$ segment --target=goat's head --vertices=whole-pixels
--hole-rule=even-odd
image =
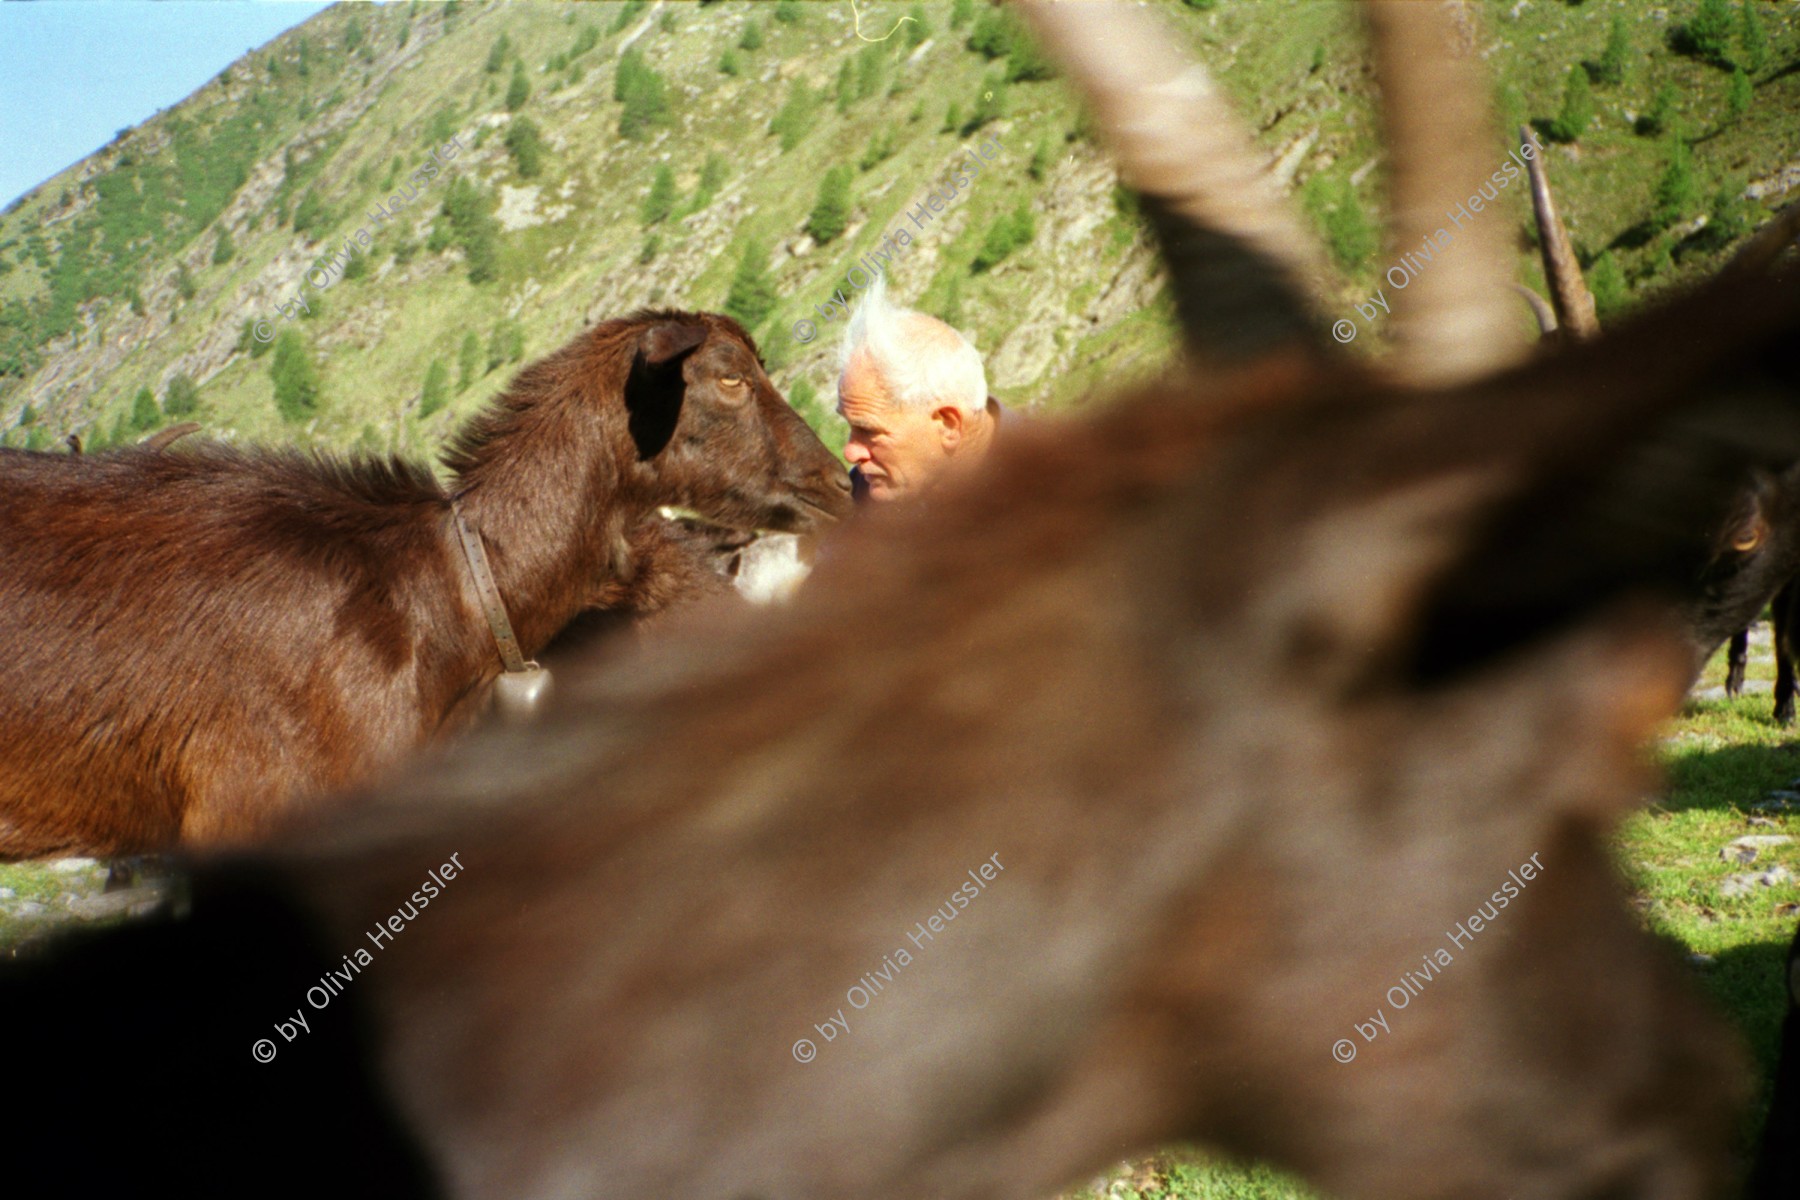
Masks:
[[[1800,462],[1744,471],[1732,506],[1681,603],[1693,651],[1693,673],[1696,677],[1719,644],[1751,623],[1800,565]],[[1546,341],[1590,340],[1599,334],[1595,300],[1582,275],[1569,238],[1552,200],[1542,147],[1527,163],[1544,275],[1554,307],[1522,285],[1516,285],[1531,303]],[[1726,270],[1727,276],[1751,277],[1760,272],[1793,234],[1794,211],[1777,219],[1739,253]],[[1528,127],[1519,128],[1521,143],[1535,142]]]
[[[504,394],[460,431],[444,456],[466,492],[523,475],[579,504],[599,488],[608,506],[621,504],[639,516],[662,505],[686,508],[716,524],[740,529],[806,533],[847,513],[852,505],[848,472],[769,382],[752,340],[735,321],[720,314],[648,310],[602,323],[521,371]],[[522,467],[520,455],[537,462]]]
[[[624,390],[631,440],[637,459],[630,472],[641,485],[672,505],[690,508],[717,523],[736,528],[803,533],[846,514],[851,503],[847,472],[773,386],[750,336],[734,320],[717,314],[640,313],[629,319],[640,331]]]
[[[1698,591],[1687,607],[1697,671],[1724,640],[1754,621],[1771,598],[1800,566],[1800,463],[1782,470],[1765,468],[1752,472],[1715,540],[1713,552],[1698,581]]]

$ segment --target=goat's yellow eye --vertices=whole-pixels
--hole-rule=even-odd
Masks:
[[[726,376],[719,379],[722,385],[730,387],[742,386],[746,382],[742,377],[734,376]]]
[[[1765,521],[1759,518],[1752,518],[1736,530],[1731,542],[1732,550],[1741,553],[1747,553],[1758,548],[1766,538],[1768,531]]]

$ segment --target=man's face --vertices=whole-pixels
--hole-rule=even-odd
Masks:
[[[901,407],[892,403],[881,378],[863,354],[854,355],[840,378],[838,411],[850,425],[850,436],[844,452],[848,464],[860,468],[872,500],[889,501],[923,485],[948,461],[954,439],[946,440],[944,422],[932,411]]]

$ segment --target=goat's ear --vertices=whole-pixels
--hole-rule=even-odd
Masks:
[[[706,326],[686,323],[661,323],[646,330],[640,341],[640,355],[649,366],[662,366],[678,359],[704,342],[709,334]]]
[[[705,341],[709,331],[702,325],[667,322],[652,326],[642,334],[624,390],[629,430],[641,461],[652,459],[671,441],[680,413],[686,387],[680,367],[685,356]]]

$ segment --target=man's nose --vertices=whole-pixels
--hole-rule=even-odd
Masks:
[[[844,451],[844,459],[853,466],[869,461],[871,457],[868,449],[859,442],[853,440],[846,443]]]

